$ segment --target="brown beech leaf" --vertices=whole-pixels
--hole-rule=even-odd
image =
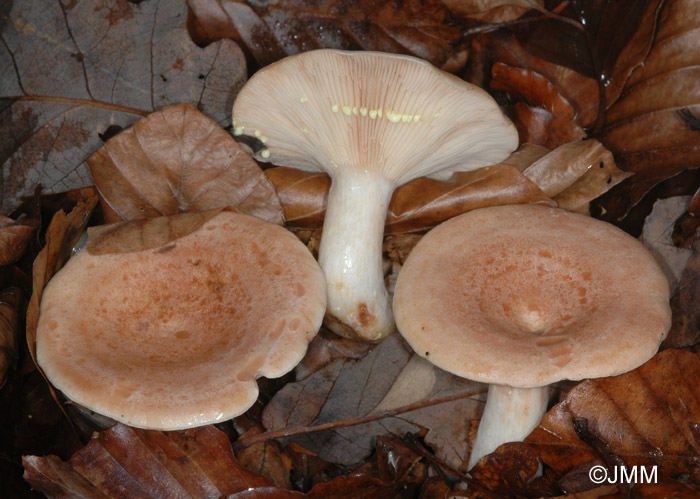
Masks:
[[[295,369],[296,379],[301,380],[319,370],[338,358],[351,359],[360,359],[371,349],[372,345],[368,343],[341,337],[323,328],[319,332],[309,345],[305,356]]]
[[[239,463],[247,469],[267,478],[278,487],[285,489],[292,489],[290,474],[293,465],[291,459],[286,453],[282,451],[281,446],[276,441],[268,441],[252,445],[241,450],[236,454],[236,458]],[[241,436],[241,438],[262,432],[257,428],[253,428]]]
[[[606,116],[606,123],[600,139],[614,153],[620,168],[637,172],[636,176],[624,183],[617,192],[615,205],[609,204],[606,219],[621,220],[647,191],[660,181],[688,168],[696,167],[700,162],[700,92],[697,82],[700,75],[700,6],[692,0],[669,0],[663,4],[651,49],[643,64],[637,67],[627,81],[621,96],[609,109]]]
[[[638,369],[618,376],[584,381],[571,390],[563,401],[550,410],[539,425],[525,440],[546,464],[560,476],[580,466],[591,467],[596,460],[602,460],[606,466],[616,465],[658,467],[658,474],[674,479],[681,477],[696,487],[700,486],[700,441],[697,430],[700,426],[700,359],[697,354],[681,350],[669,349],[660,353]]]
[[[513,96],[533,107],[542,107],[555,116],[572,121],[575,117],[575,111],[572,105],[559,92],[556,88],[548,79],[529,68],[514,67],[498,61],[492,68],[491,87],[496,90],[507,91]]]
[[[434,180],[423,177],[414,180],[396,189],[390,203],[385,228],[387,234],[426,230],[449,218],[470,210],[491,205],[529,203],[552,204],[551,200],[542,194],[541,190],[523,176],[514,164],[532,160],[532,156],[523,155],[520,159],[513,159],[509,165],[505,163],[468,172],[457,172],[445,181]],[[285,167],[277,167],[265,171],[275,187],[285,211],[285,218],[289,226],[306,228],[322,226],[330,178],[325,174],[302,171]]]
[[[599,81],[605,92],[603,104],[615,101],[631,71],[643,61],[648,51],[658,12],[662,0],[605,0],[601,1],[571,1],[561,15],[581,22],[579,26],[556,19],[546,19],[528,26],[515,27],[514,31],[527,50],[536,55],[557,64],[568,67],[584,75]]]
[[[249,214],[273,223],[283,224],[283,212],[272,185],[255,161],[241,149],[237,142],[214,122],[189,104],[179,104],[164,108],[138,121],[130,128],[110,139],[87,160],[95,185],[99,190],[107,222],[172,215],[182,212],[197,212],[230,206],[240,212]]]
[[[270,481],[243,468],[235,458],[226,435],[212,426],[207,426],[184,431],[165,432],[141,430],[118,424],[112,428],[94,435],[89,443],[65,462],[54,456],[25,456],[23,460],[26,480],[36,489],[50,497],[206,497],[217,498],[242,491],[272,486]]]
[[[0,293],[0,389],[3,386],[7,378],[7,374],[14,365],[17,359],[18,345],[19,309],[22,299],[22,294],[19,288],[9,288]]]
[[[520,68],[526,70],[523,75],[527,76],[535,73],[547,80],[548,84],[539,78],[535,78],[532,83],[537,83],[533,89],[528,78],[518,80],[518,91],[534,103],[537,93],[553,96],[554,89],[562,102],[568,102],[575,112],[573,120],[561,116],[561,123],[572,122],[579,127],[588,127],[595,123],[598,116],[598,83],[595,79],[564,66],[536,56],[526,50],[514,35],[504,30],[496,32],[480,35],[473,42],[465,79],[487,89],[492,83],[492,69],[497,62],[511,67],[513,72]],[[558,39],[552,43],[558,46],[564,43]],[[569,25],[565,29],[576,29]],[[533,24],[524,25],[531,29]],[[543,84],[546,88],[544,90],[540,89]],[[521,102],[524,106],[527,102]],[[553,88],[549,89],[550,84]]]
[[[519,134],[520,141],[544,146],[550,149],[558,147],[567,143],[585,138],[587,134],[581,127],[572,120],[554,115],[549,111],[543,108],[530,106],[518,101],[513,108],[513,120]]]
[[[0,266],[13,263],[21,257],[26,249],[30,239],[35,230],[34,226],[15,223],[11,218],[0,215]]]
[[[0,159],[3,175],[1,212],[8,213],[40,183],[46,192],[57,192],[92,185],[84,162],[113,132],[131,124],[137,119],[164,106],[180,102],[190,102],[220,124],[227,125],[235,94],[246,78],[246,63],[240,48],[228,39],[201,49],[189,39],[186,29],[186,6],[180,0],[166,0],[141,2],[125,0],[59,0],[40,5],[31,1],[11,2],[2,12],[0,55],[0,100],[4,101],[0,109]]]
[[[414,404],[422,406],[396,416],[350,426],[338,426],[326,431],[308,433],[295,436],[291,440],[314,452],[324,460],[347,465],[356,464],[368,456],[373,448],[375,436],[413,432],[424,432],[426,441],[435,449],[437,455],[456,466],[462,463],[469,452],[466,440],[468,419],[479,418],[483,402],[465,397],[434,405],[427,405],[431,401],[470,392],[483,386],[440,370],[424,359],[408,351],[397,333],[374,348],[360,360],[338,359],[300,381],[288,384],[273,397],[263,413],[263,423],[268,430],[292,429],[325,423],[339,422],[360,417],[378,415],[390,410]]]
[[[398,3],[386,0],[360,0],[349,4],[341,0],[332,0],[319,3],[300,0],[285,0],[261,3],[250,0],[188,0],[191,18],[189,23],[192,36],[199,43],[206,43],[224,38],[234,39],[245,46],[259,66],[263,66],[289,55],[318,48],[359,49],[409,54],[425,59],[446,70],[457,70],[464,65],[467,55],[460,26],[440,0],[409,0]]]

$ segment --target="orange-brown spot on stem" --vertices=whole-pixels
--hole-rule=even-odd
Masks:
[[[362,327],[367,327],[372,324],[376,322],[376,316],[370,312],[366,304],[360,303],[357,309],[358,314],[358,319]]]

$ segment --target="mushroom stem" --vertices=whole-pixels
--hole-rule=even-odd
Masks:
[[[382,242],[387,209],[394,187],[391,183],[380,177],[366,172],[358,173],[345,172],[334,177],[329,194],[318,261],[325,274],[328,294],[327,314],[324,321],[331,330],[343,336],[375,342],[379,341],[393,332],[395,327],[389,296],[385,286],[382,265]]]
[[[546,410],[548,399],[548,386],[532,388],[520,388],[491,384],[488,391],[487,400],[470,456],[468,467],[469,470],[484,456],[493,452],[501,445],[508,442],[521,441],[538,425]]]

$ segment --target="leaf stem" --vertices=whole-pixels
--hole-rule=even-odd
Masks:
[[[150,111],[98,101],[83,99],[72,98],[56,96],[24,95],[22,96],[6,96],[0,97],[0,100],[21,101],[37,101],[69,103],[85,106],[105,109],[144,116],[146,116],[152,111]]]
[[[291,429],[286,429],[266,432],[240,439],[233,443],[234,450],[250,446],[254,444],[273,439],[284,438],[304,434],[352,426],[367,423],[420,409],[482,394],[487,392],[488,388],[482,388],[473,390],[450,396],[427,401],[423,401],[404,406],[377,414],[324,423],[317,425],[307,426]]]

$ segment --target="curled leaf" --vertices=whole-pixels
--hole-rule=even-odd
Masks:
[[[215,123],[189,104],[177,104],[153,113],[111,139],[87,160],[95,185],[99,190],[107,222],[172,215],[182,212],[197,212],[230,206],[240,211],[273,223],[283,224],[283,212],[272,186],[256,163],[243,151],[235,140]]]
[[[186,497],[217,498],[243,491],[273,486],[268,480],[247,470],[236,461],[226,434],[210,426],[185,431],[167,432],[141,430],[118,424],[112,428],[97,434],[65,463],[55,456],[24,456],[25,479],[36,489],[51,497],[108,497]]]
[[[613,155],[596,140],[573,141],[559,147],[531,165],[522,173],[541,188],[546,195],[552,197],[560,208],[587,214],[590,201],[596,198],[626,178],[634,174],[628,172],[624,172],[617,168],[614,161]]]

